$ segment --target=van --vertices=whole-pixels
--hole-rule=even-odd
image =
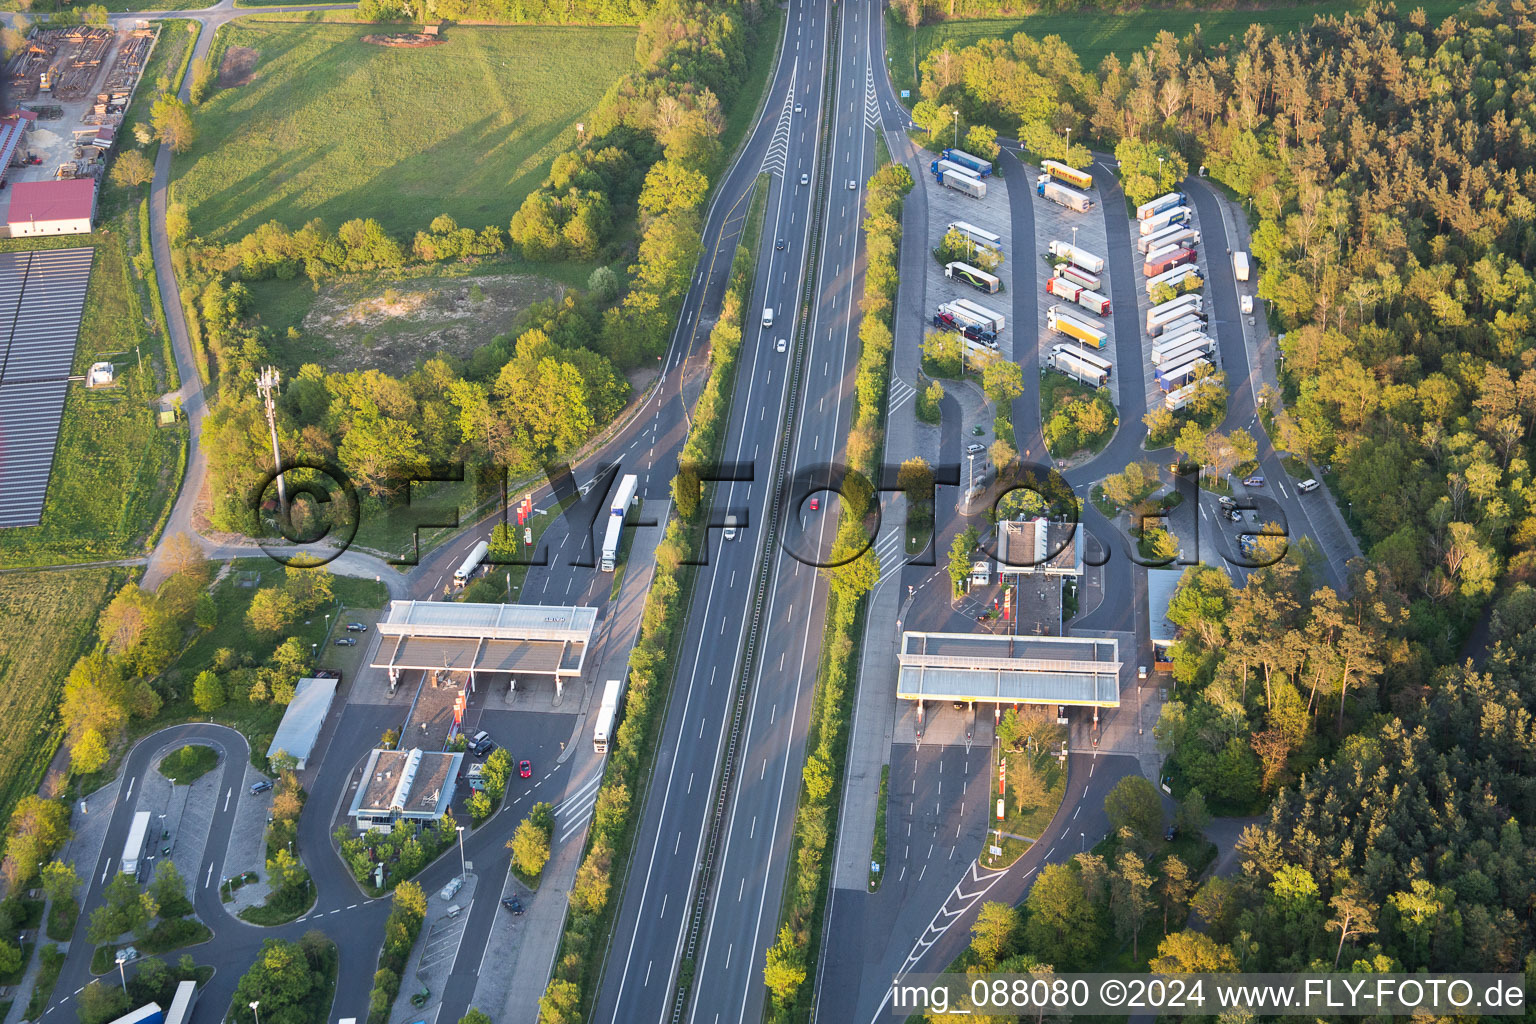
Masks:
[[[1240,296],[1240,308],[1242,313],[1247,314],[1252,314],[1254,310],[1253,296],[1247,294]]]
[[[763,314],[762,325],[765,328],[771,328],[774,321],[774,312],[772,307],[765,307]]]
[[[486,731],[482,730],[474,735],[467,745],[470,752],[476,756],[484,756],[495,749],[495,743]]]
[[[1320,485],[1316,479],[1310,478],[1298,484],[1298,490],[1303,493],[1307,493],[1317,489]]]
[[[734,540],[737,534],[738,518],[734,515],[727,515],[723,535],[726,541]]]
[[[462,905],[454,904],[448,907],[445,916],[450,919],[458,917],[462,912]]]

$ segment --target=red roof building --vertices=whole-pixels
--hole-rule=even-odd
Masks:
[[[20,237],[91,232],[97,182],[89,178],[65,180],[15,183],[9,186],[11,200],[6,219],[10,237]]]

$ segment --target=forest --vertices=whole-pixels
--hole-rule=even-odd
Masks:
[[[593,259],[630,264],[622,276],[601,265],[585,290],[531,308],[520,331],[490,339],[466,361],[433,357],[401,379],[373,370],[340,374],[312,364],[285,367],[278,431],[285,464],[335,464],[374,505],[400,494],[408,475],[455,462],[493,463],[522,478],[581,447],[618,414],[631,394],[625,371],[654,362],[664,350],[698,254],[702,209],[721,159],[723,117],[745,79],[752,8],[666,0],[642,24],[636,45],[640,68],[616,83],[595,110],[577,147],[557,157],[543,186],[531,194],[509,225],[461,226],[443,215],[410,238],[396,238],[366,217],[331,228],[318,220],[295,227],[272,222],[229,244],[188,237],[175,216],[169,216],[183,288],[199,295],[192,326],[221,385],[206,425],[214,497],[209,519],[222,530],[257,532],[255,492],[271,465],[264,412],[251,381],[265,362],[283,363],[284,339],[263,327],[246,282],[270,277],[320,280],[340,274],[389,273],[412,264],[492,258],[510,245],[529,260]]]

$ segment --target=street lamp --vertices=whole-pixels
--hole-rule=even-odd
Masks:
[[[458,842],[461,855],[461,876],[467,878],[467,864],[464,851],[463,840],[464,826],[456,826],[456,830],[458,834]]]
[[[253,1001],[249,1003],[249,1007],[252,1009],[256,1024],[259,1024],[259,1012],[258,1014],[259,1001]]]
[[[959,113],[957,107],[954,112],[955,132],[955,147],[958,148],[958,123]]]
[[[1080,852],[1085,851],[1085,832],[1080,831]]]
[[[1163,155],[1158,157],[1159,162],[1158,183],[1158,187],[1162,187],[1162,172],[1164,161]]]
[[[118,959],[117,966],[119,967],[120,977],[124,993],[127,994],[125,971],[125,959]]]
[[[968,453],[968,487],[965,499],[965,506],[968,513],[974,491],[974,453]]]

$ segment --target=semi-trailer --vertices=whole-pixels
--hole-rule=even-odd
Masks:
[[[637,475],[629,474],[622,478],[610,504],[609,514],[600,563],[601,571],[610,572],[615,570],[626,516],[630,505],[636,494],[638,482]]]
[[[1079,296],[1085,290],[1082,286],[1070,281],[1066,278],[1053,276],[1047,282],[1046,290],[1047,294],[1064,299],[1070,302],[1076,303]]]
[[[1192,218],[1192,210],[1186,206],[1177,206],[1159,213],[1145,220],[1140,221],[1139,228],[1139,234],[1143,236],[1150,236],[1171,225],[1187,223]]]
[[[1085,361],[1076,353],[1064,346],[1056,346],[1052,351],[1049,358],[1049,366],[1091,387],[1100,387],[1106,384],[1109,378],[1109,371]]]
[[[1242,282],[1248,282],[1250,274],[1250,269],[1248,255],[1245,251],[1238,250],[1232,253],[1232,260],[1237,281]]]
[[[1193,398],[1199,387],[1198,383],[1191,383],[1165,394],[1164,403],[1165,408],[1171,412],[1179,411],[1187,406]]]
[[[945,265],[945,276],[968,283],[979,290],[989,294],[996,293],[1000,287],[1000,281],[997,277],[970,265],[960,262],[952,262]]]
[[[962,166],[981,177],[991,176],[994,167],[991,162],[954,148],[948,148],[943,151],[942,155],[944,159]]]
[[[136,878],[139,871],[140,862],[146,843],[151,812],[147,811],[138,811],[134,815],[128,836],[123,850],[120,867],[120,872]]]
[[[1055,182],[1048,175],[1042,175],[1037,179],[1036,190],[1038,195],[1077,212],[1088,212],[1094,205],[1092,199],[1072,188]]]
[[[1150,260],[1144,264],[1144,275],[1150,279],[1182,265],[1194,262],[1196,254],[1193,250],[1181,248],[1172,253],[1165,255],[1155,262]]]
[[[973,243],[996,251],[1000,254],[1002,250],[1000,236],[964,221],[948,223],[946,231],[955,231],[960,233]]]
[[[952,312],[941,307],[934,315],[932,319],[933,326],[961,333],[967,340],[983,342],[996,348],[996,333],[968,320],[961,320]]]
[[[1101,274],[1104,267],[1104,259],[1086,250],[1064,241],[1058,240],[1053,240],[1048,243],[1048,252],[1054,256],[1066,259],[1075,265],[1093,274]]]
[[[1199,244],[1201,236],[1197,230],[1186,225],[1176,224],[1168,227],[1152,235],[1138,237],[1136,241],[1137,250],[1144,255],[1149,252],[1168,244],[1179,244],[1189,248]]]
[[[1138,207],[1136,213],[1136,220],[1146,220],[1166,210],[1184,204],[1186,197],[1182,192],[1172,192],[1151,200]]]
[[[1144,254],[1144,264],[1150,264],[1155,263],[1186,248],[1178,244],[1169,244],[1160,246]]]
[[[1091,174],[1054,160],[1046,159],[1041,162],[1041,169],[1045,176],[1057,179],[1079,189],[1087,189],[1093,187],[1093,180]]]
[[[1063,310],[1059,306],[1053,305],[1047,309],[1047,328],[1055,332],[1065,334],[1097,349],[1102,349],[1106,343],[1107,336],[1104,330],[1072,315]]]
[[[1150,336],[1155,338],[1165,334],[1174,333],[1193,324],[1203,325],[1204,321],[1203,314],[1193,311],[1193,307],[1185,306],[1174,319],[1155,323],[1145,332]]]
[[[593,748],[595,753],[606,753],[615,730],[620,703],[624,688],[625,678],[606,680],[593,735]]]
[[[942,158],[931,162],[931,170],[936,176],[948,171],[953,171],[974,179],[979,179],[980,175],[969,168],[955,162]]]
[[[1191,264],[1177,267],[1156,276],[1147,279],[1145,283],[1146,291],[1150,295],[1161,285],[1165,284],[1176,290],[1191,287],[1195,289],[1203,287],[1203,274],[1196,265]],[[1192,286],[1185,284],[1190,281],[1194,282]]]
[[[1102,286],[1102,279],[1097,275],[1070,264],[1062,264],[1054,267],[1054,276],[1065,278],[1069,281],[1089,289],[1096,290]]]
[[[1005,326],[1005,316],[968,299],[962,298],[947,304],[952,307],[956,307],[970,314],[971,318],[987,329],[996,333],[1001,333]]]
[[[1109,359],[1095,351],[1088,350],[1077,345],[1058,345],[1053,347],[1053,351],[1060,349],[1072,352],[1075,357],[1084,362],[1108,372],[1112,371],[1113,365]]]
[[[1190,313],[1201,313],[1203,309],[1203,298],[1195,294],[1187,294],[1154,306],[1148,311],[1146,319],[1147,328],[1150,333],[1157,324],[1170,322]]]
[[[475,546],[456,570],[454,574],[454,583],[459,586],[464,586],[488,553],[489,546],[488,541],[480,541]]]
[[[938,312],[941,316],[946,316],[959,327],[971,326],[988,336],[994,336],[1002,329],[997,324],[997,318],[986,311],[979,313],[961,304],[961,299],[940,305]],[[990,337],[983,337],[977,340],[990,340]]]
[[[1169,368],[1159,368],[1154,375],[1162,391],[1166,392],[1172,391],[1189,383],[1200,369],[1211,366],[1210,362],[1202,357],[1196,357]]]
[[[1209,355],[1213,346],[1210,338],[1202,333],[1182,337],[1167,345],[1154,346],[1151,355],[1151,361],[1154,367],[1174,366],[1199,356]]]
[[[945,170],[936,176],[939,184],[977,199],[986,197],[986,183],[977,178],[957,170]]]
[[[1096,292],[1088,290],[1082,290],[1076,300],[1078,305],[1100,316],[1108,316],[1111,312],[1111,304],[1108,297]]]

